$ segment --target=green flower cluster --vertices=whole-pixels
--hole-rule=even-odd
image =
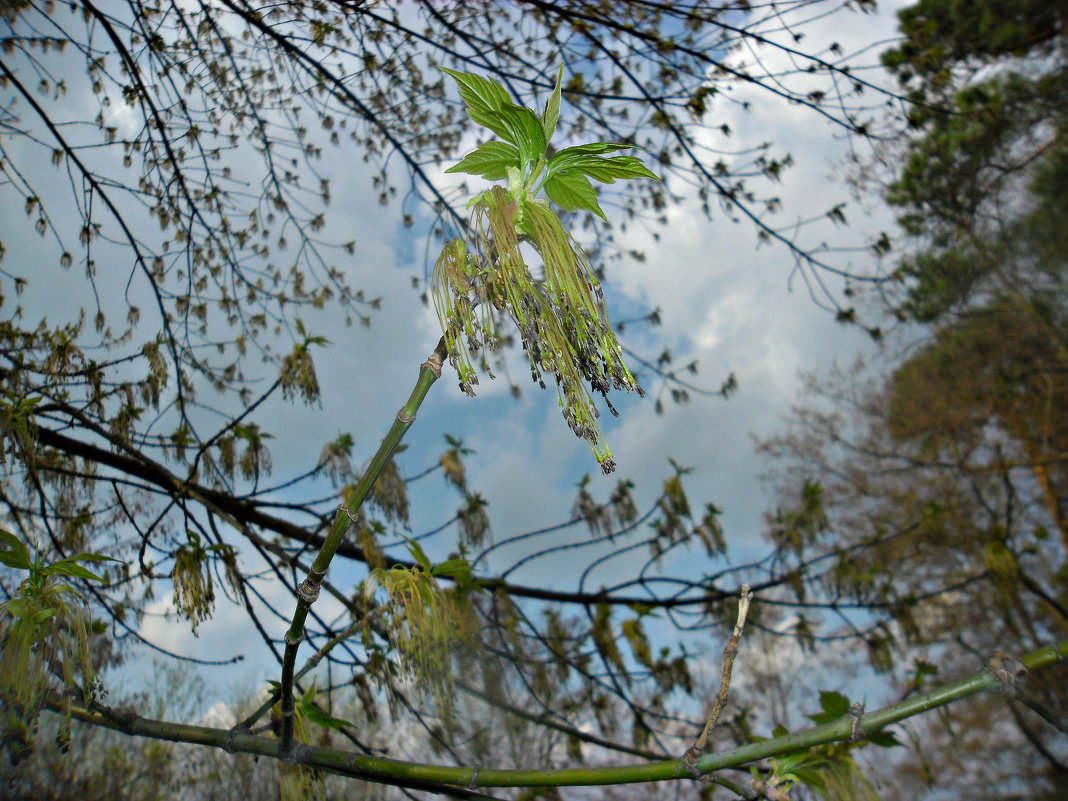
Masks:
[[[610,450],[596,422],[599,415],[590,390],[603,396],[611,412],[616,413],[606,395],[610,389],[642,391],[623,361],[622,350],[609,322],[601,287],[586,255],[541,193],[567,211],[589,210],[603,218],[590,178],[606,183],[640,177],[656,178],[636,157],[601,155],[633,146],[601,143],[568,147],[546,158],[559,113],[562,70],[543,114],[514,105],[502,85],[475,75],[445,71],[456,80],[470,117],[505,140],[483,144],[448,171],[469,173],[493,180],[507,179],[507,188],[497,185],[475,197],[468,206],[473,210],[467,238],[447,242],[433,270],[432,294],[452,363],[459,375],[461,387],[470,395],[479,378],[471,359],[481,355],[482,367],[490,372],[485,353],[498,347],[497,313],[506,313],[519,329],[534,381],[545,387],[544,374],[554,375],[563,415],[575,434],[589,442],[605,474],[615,469]],[[544,277],[536,280],[521,251],[524,243],[543,261]]]
[[[0,565],[13,571],[18,586],[0,606],[0,745],[15,765],[31,753],[40,713],[50,699],[67,705],[56,741],[65,753],[70,741],[70,708],[73,700],[90,703],[101,688],[92,661],[90,637],[107,630],[103,622],[91,620],[84,599],[70,582],[72,578],[104,582],[104,578],[90,571],[83,563],[115,560],[97,554],[81,553],[46,564],[42,553],[32,554],[20,538],[0,528]]]
[[[462,625],[462,616],[458,614],[451,595],[442,588],[431,571],[422,566],[410,568],[395,566],[388,570],[380,568],[371,571],[364,586],[365,597],[370,601],[380,587],[388,594],[388,629],[391,642],[401,658],[402,663],[421,689],[434,697],[446,719],[451,718],[455,691],[450,668],[450,660],[454,648],[469,638],[470,633]]]

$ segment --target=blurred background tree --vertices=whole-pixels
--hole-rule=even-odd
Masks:
[[[996,650],[1012,652],[1068,633],[1068,272],[1064,186],[1068,184],[1068,76],[1064,41],[1067,7],[1064,3],[994,2],[967,5],[922,1],[899,14],[904,40],[882,56],[913,101],[901,142],[869,176],[891,174],[884,196],[901,211],[904,251],[896,261],[897,290],[885,296],[897,325],[889,374],[844,370],[810,378],[810,398],[797,411],[792,434],[770,440],[764,446],[820,487],[827,517],[821,540],[839,546],[875,539],[881,544],[861,553],[842,553],[835,577],[836,592],[869,601],[884,625],[872,655],[877,664],[885,644],[898,665],[918,660],[910,673],[901,672],[903,693],[937,663],[939,673]],[[909,727],[923,760],[907,760],[891,797],[910,798],[945,791],[983,798],[1054,798],[1068,792],[1068,761],[1063,722],[1068,716],[1067,675],[1062,669],[1030,684],[1033,701],[1060,723],[1060,733],[1019,700],[975,700]],[[776,467],[783,490],[794,484],[788,468]]]

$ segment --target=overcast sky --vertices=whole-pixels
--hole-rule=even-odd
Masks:
[[[656,329],[629,326],[622,342],[650,359],[669,346],[678,365],[697,358],[701,373],[693,381],[714,390],[733,371],[739,387],[730,399],[694,397],[684,406],[667,403],[659,416],[651,399],[613,400],[623,413],[616,421],[606,414],[601,422],[618,466],[616,475],[603,477],[588,447],[570,433],[557,408],[556,394],[530,385],[520,354],[513,354],[514,376],[524,392],[519,402],[509,398],[507,381],[481,382],[477,399],[463,396],[449,367],[426,401],[399,462],[409,476],[433,464],[443,451],[445,432],[459,436],[478,453],[468,458],[469,485],[487,498],[496,539],[569,518],[576,483],[588,472],[594,496],[606,498],[619,478],[633,478],[638,500],[647,505],[671,471],[668,458],[695,469],[684,483],[695,506],[711,501],[721,508],[733,559],[762,553],[763,516],[774,502],[762,489],[751,436],[772,434],[799,395],[799,372],[850,361],[873,347],[862,330],[837,324],[832,314],[816,305],[793,270],[793,258],[781,246],[756,247],[755,230],[747,223],[735,224],[719,212],[709,223],[692,197],[667,209],[669,221],[658,243],[638,228],[623,234],[621,245],[646,251],[647,260],[610,263],[607,278],[611,297],[625,300],[626,310],[661,308],[663,325]],[[440,333],[433,313],[411,288],[411,276],[422,276],[427,218],[419,208],[413,229],[400,227],[398,203],[382,207],[368,190],[370,173],[356,157],[333,175],[332,230],[339,240],[358,241],[350,267],[352,285],[384,298],[370,328],[347,328],[336,313],[305,319],[311,329],[334,344],[316,354],[323,408],[278,403],[264,410],[259,422],[278,437],[272,443],[275,480],[282,481],[314,465],[321,446],[344,430],[355,435],[357,462],[368,459],[412,387],[419,365],[432,350]],[[839,130],[801,106],[790,106],[754,89],[734,88],[735,100],[752,99],[748,112],[737,103],[713,102],[708,113],[713,126],[728,124],[734,133],[729,142],[710,139],[706,145],[739,148],[770,140],[793,156],[794,166],[783,173],[781,224],[822,212],[845,199],[850,228],[838,228],[829,221],[808,231],[807,243],[856,244],[878,230],[892,230],[892,215],[877,206],[867,216],[834,176],[849,147]],[[149,617],[142,631],[149,639],[180,652],[216,658],[245,653],[241,678],[276,672],[241,610],[222,602],[195,639],[186,626]],[[808,25],[802,48],[815,52],[837,41],[849,55],[894,37],[896,3],[884,2],[877,13],[838,12]],[[414,534],[450,518],[461,500],[436,474],[412,486]],[[531,564],[513,578],[530,583],[572,586],[583,559],[567,565],[558,558]],[[54,284],[39,282],[27,289],[26,307],[59,308]],[[456,540],[449,531],[433,545],[432,556],[443,556]],[[690,553],[672,567],[700,572]],[[0,232],[11,250],[14,234],[0,221]],[[852,262],[859,272],[871,268],[861,253]],[[495,566],[510,564],[517,552],[502,553]],[[784,57],[765,48],[759,57],[774,62]],[[617,578],[615,564],[594,585]],[[158,599],[154,612],[169,609],[170,598]],[[127,273],[118,272],[112,285],[123,286]],[[642,382],[655,389],[652,375]]]

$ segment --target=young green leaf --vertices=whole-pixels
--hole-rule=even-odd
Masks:
[[[23,597],[17,597],[0,604],[0,608],[16,619],[29,620],[36,613],[38,606],[27,599]]]
[[[502,138],[518,147],[524,163],[534,162],[546,151],[547,143],[541,122],[538,117],[531,109],[510,104],[503,105],[494,115],[504,133],[499,134]]]
[[[558,122],[561,97],[561,85],[564,66],[565,65],[561,64],[553,91],[548,100],[541,116],[541,122],[543,129],[546,142],[550,142],[554,134]]]
[[[87,562],[116,562],[121,560],[115,558],[95,553],[85,552],[70,556],[60,561]],[[221,547],[219,546],[209,546],[214,549]],[[226,548],[231,546],[220,546]]]
[[[656,176],[646,168],[640,160],[632,156],[605,157],[586,154],[567,154],[561,159],[558,154],[550,162],[548,169],[549,174],[559,174],[569,172],[577,172],[604,183],[612,183],[619,178],[624,180],[642,177],[658,180]]]
[[[507,91],[498,81],[490,79],[471,73],[462,73],[442,67],[442,71],[454,78],[459,86],[459,94],[469,110],[480,112],[488,112],[497,111],[502,105],[514,102]]]
[[[467,108],[469,117],[478,124],[487,128],[501,138],[508,139],[507,131],[502,127],[500,119],[495,114],[504,104],[512,104],[512,98],[499,82],[469,73],[462,73],[443,68],[442,71],[454,78],[459,86],[459,93]]]
[[[77,563],[79,561],[116,561],[94,554],[80,554],[73,557],[60,560],[46,567],[41,570],[42,575],[60,575],[104,582],[105,579],[99,576]],[[98,557],[94,559],[86,559],[86,557]]]
[[[832,691],[820,691],[820,704],[823,712],[806,716],[814,722],[820,725],[832,722],[841,718],[849,712],[850,704],[848,698],[840,693]]]
[[[491,141],[481,145],[467,155],[457,164],[444,171],[448,173],[462,173],[481,176],[490,181],[502,180],[506,178],[508,167],[520,168],[520,153],[518,148],[508,143],[497,141]]]
[[[466,559],[454,558],[445,561],[433,567],[431,571],[431,575],[452,578],[462,585],[470,583],[472,578],[472,571],[470,563]]]
[[[866,733],[866,737],[872,744],[883,748],[887,748],[905,745],[900,742],[892,731],[883,730]]]
[[[826,783],[822,774],[818,768],[807,767],[801,766],[794,769],[788,774],[797,781],[823,794],[826,788]]]
[[[558,158],[565,157],[574,154],[587,154],[598,155],[606,153],[629,149],[645,150],[646,149],[636,145],[620,143],[607,143],[595,142],[586,144],[568,147],[560,150],[554,156],[554,160]]]
[[[0,539],[11,549],[0,551],[0,563],[12,568],[28,570],[32,566],[32,560],[27,549],[15,535],[5,530],[0,529]]]
[[[432,563],[419,543],[414,540],[406,538],[407,547],[410,553],[417,563],[429,573],[432,569]]]
[[[350,725],[347,721],[337,718],[331,716],[317,706],[312,699],[305,697],[298,702],[301,709],[308,720],[322,727],[338,730],[342,728]]]
[[[589,180],[579,173],[568,172],[555,174],[545,181],[544,190],[549,199],[566,210],[570,211],[587,210],[596,214],[603,220],[608,221],[597,201],[597,194]]]

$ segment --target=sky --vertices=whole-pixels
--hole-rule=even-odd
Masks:
[[[593,496],[605,499],[620,478],[632,478],[640,508],[653,501],[671,470],[669,458],[694,470],[684,481],[693,506],[711,502],[721,508],[732,560],[740,561],[766,553],[764,516],[776,503],[759,479],[763,469],[752,438],[776,433],[801,391],[800,373],[875,354],[871,340],[860,328],[841,325],[813,301],[784,247],[758,246],[753,228],[717,212],[709,222],[700,211],[695,197],[684,197],[669,209],[659,243],[639,227],[621,234],[621,246],[646,251],[645,262],[627,259],[609,264],[606,281],[613,310],[660,309],[663,322],[657,329],[628,326],[622,343],[650,359],[669,346],[678,365],[697,359],[701,372],[692,381],[713,390],[732,372],[739,386],[730,399],[695,396],[681,407],[668,402],[659,416],[651,399],[612,399],[623,413],[617,420],[603,414],[602,425],[618,466],[616,475],[604,478],[586,444],[574,437],[559,414],[555,394],[527,383],[521,354],[510,355],[511,370],[524,392],[518,402],[510,397],[507,380],[482,381],[473,400],[460,393],[450,367],[425,401],[399,460],[403,473],[413,475],[434,464],[445,447],[444,434],[459,436],[477,453],[467,458],[468,484],[487,498],[496,540],[568,519],[578,482],[589,473]],[[333,201],[326,234],[358,242],[349,269],[353,285],[383,300],[370,328],[345,326],[340,315],[329,311],[304,321],[333,344],[315,354],[322,393],[321,408],[277,402],[262,409],[261,425],[277,434],[272,446],[275,480],[280,482],[313,466],[322,445],[346,430],[356,438],[355,462],[368,459],[411,389],[419,367],[441,335],[435,315],[412,288],[412,276],[422,276],[427,210],[415,208],[416,226],[400,227],[398,203],[382,207],[368,190],[371,171],[355,158],[333,168]],[[805,230],[808,244],[854,244],[879,231],[893,229],[892,214],[875,203],[854,201],[839,178],[850,144],[827,121],[752,89],[734,88],[733,100],[753,102],[712,102],[710,130],[727,123],[733,132],[729,143],[709,132],[707,146],[740,148],[768,140],[793,156],[794,165],[782,175],[780,223],[817,215],[844,200],[850,227],[838,227],[829,220]],[[214,619],[203,624],[197,637],[164,616],[171,606],[169,597],[159,597],[140,631],[147,639],[183,654],[218,659],[241,653],[247,658],[228,678],[236,686],[276,670],[241,609],[220,599]],[[844,48],[844,60],[861,51],[873,63],[871,45],[893,39],[897,3],[881,3],[878,13],[841,12],[808,24],[803,49],[819,50],[836,40]],[[461,501],[436,473],[413,485],[412,534],[428,530],[452,515]],[[585,559],[566,561],[556,557],[531,562],[512,577],[520,582],[572,588]],[[29,311],[80,304],[82,295],[58,293],[52,280],[31,281],[22,302]],[[20,221],[0,222],[0,237],[9,247],[5,267],[33,257],[33,248],[9,228]],[[100,276],[109,302],[124,303],[125,270]],[[666,564],[664,569],[701,573],[705,557],[695,549]],[[610,563],[590,579],[592,587],[614,580],[640,557]],[[447,531],[428,546],[432,558],[443,558],[455,543],[455,531]],[[510,565],[520,551],[504,548],[492,557],[491,566]],[[859,253],[852,263],[860,272],[873,267]],[[758,55],[773,62],[786,57],[766,50]],[[273,595],[287,615],[289,602],[280,592]],[[573,529],[558,534],[557,542],[578,535]],[[648,373],[642,382],[652,389],[657,384]],[[441,175],[442,186],[459,179]]]
[[[776,502],[761,484],[762,463],[752,438],[779,431],[791,406],[800,399],[800,374],[875,352],[869,336],[860,329],[835,322],[834,315],[813,302],[784,248],[758,244],[752,227],[717,214],[708,222],[690,196],[667,210],[669,220],[658,243],[638,228],[624,234],[621,246],[645,250],[648,260],[611,263],[607,277],[610,296],[626,299],[628,307],[661,308],[663,325],[651,330],[629,325],[622,343],[650,359],[668,345],[678,364],[699,360],[698,384],[714,390],[733,371],[739,388],[729,400],[694,396],[687,405],[665,404],[664,414],[656,415],[652,399],[613,399],[622,412],[617,420],[604,413],[601,422],[618,466],[616,475],[603,477],[586,445],[571,434],[559,413],[554,393],[527,383],[522,354],[513,354],[511,373],[524,391],[519,402],[509,397],[507,380],[481,381],[476,399],[460,393],[449,367],[422,407],[399,462],[409,475],[431,465],[442,451],[446,432],[459,436],[477,453],[467,459],[469,485],[487,498],[496,539],[568,519],[577,483],[589,473],[594,497],[606,498],[619,478],[632,478],[640,507],[652,501],[671,472],[669,458],[694,470],[684,481],[694,507],[713,502],[720,508],[732,558],[739,562],[766,553],[764,516]],[[419,228],[397,229],[395,210],[365,203],[362,180],[355,178],[335,196],[335,209],[353,208],[358,261],[375,267],[358,272],[357,284],[384,301],[370,329],[316,328],[336,344],[317,358],[323,391],[322,413],[290,406],[283,413],[303,433],[292,453],[274,448],[275,464],[308,464],[300,444],[326,441],[340,430],[353,431],[360,459],[368,458],[440,334],[432,309],[424,308],[409,282],[423,270]],[[769,140],[793,155],[794,166],[785,172],[780,190],[786,215],[809,216],[845,200],[851,227],[839,228],[829,221],[810,230],[807,241],[854,244],[868,233],[892,229],[892,215],[876,204],[867,215],[837,178],[849,146],[838,131],[803,108],[772,102],[754,89],[749,112],[734,102],[713,106],[709,115],[730,125],[733,147]],[[807,28],[806,48],[839,41],[848,55],[893,34],[892,6],[873,16],[845,12]],[[413,487],[413,534],[429,529],[452,513],[460,498],[445,490],[438,474]],[[585,559],[567,562],[556,556],[532,562],[514,575],[515,581],[572,588]],[[591,587],[615,580],[645,554],[635,554],[631,561],[613,562],[591,579]],[[665,568],[689,571],[705,557],[697,550],[683,553]],[[427,547],[433,558],[442,558],[455,541],[448,534]],[[495,565],[508,566],[523,550],[503,548],[495,554]],[[564,542],[580,533],[571,528],[549,541]],[[211,630],[205,625],[200,637],[212,652]],[[183,634],[181,648],[198,647]],[[854,266],[870,269],[861,253]]]

